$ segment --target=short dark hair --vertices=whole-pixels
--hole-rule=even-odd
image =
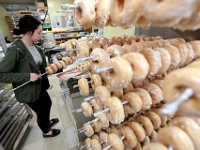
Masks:
[[[34,17],[30,15],[24,15],[24,16],[20,18],[19,23],[19,28],[15,28],[13,31],[13,32],[15,35],[26,34],[26,33],[31,31],[32,33],[37,29],[40,24],[41,26],[41,22],[37,19]]]

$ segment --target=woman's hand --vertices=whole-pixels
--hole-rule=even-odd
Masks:
[[[33,82],[41,79],[41,76],[35,73],[30,73],[30,81],[32,81]]]

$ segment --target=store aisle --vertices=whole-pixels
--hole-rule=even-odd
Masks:
[[[61,95],[60,90],[59,82],[58,78],[54,75],[49,77],[50,84],[54,86],[48,91],[53,103],[51,113],[51,118],[58,117],[60,121],[57,125],[53,126],[56,128],[57,128],[61,129],[61,133],[59,136],[51,138],[43,138],[40,130],[38,126],[37,126],[35,114],[31,122],[30,131],[26,138],[26,139],[20,149],[23,150],[56,150],[54,149],[63,150],[67,150],[71,149],[69,148],[70,146],[66,143],[69,143],[70,136],[69,138],[67,135],[67,133],[68,129],[72,127],[72,123],[69,116],[64,102]],[[71,142],[73,143],[75,141],[70,141]]]

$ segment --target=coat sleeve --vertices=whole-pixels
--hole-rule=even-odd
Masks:
[[[4,58],[3,59],[0,63],[0,82],[8,83],[21,84],[29,80],[30,80],[30,74],[28,73],[13,73],[13,71],[17,62],[19,61],[19,53],[20,53],[16,48],[15,46],[12,46],[8,48]]]

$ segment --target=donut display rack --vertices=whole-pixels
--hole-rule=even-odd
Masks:
[[[126,149],[151,149],[155,147],[166,149],[178,149],[181,147],[177,143],[177,138],[173,139],[173,132],[181,133],[177,136],[183,138],[181,142],[189,149],[197,149],[198,143],[193,137],[198,135],[200,129],[198,117],[198,107],[193,107],[198,104],[198,73],[198,69],[200,52],[199,41],[194,41],[186,42],[183,38],[165,39],[158,37],[134,36],[128,37],[114,37],[110,39],[103,38],[99,39],[89,40],[82,45],[88,44],[87,56],[76,57],[71,65],[75,65],[75,69],[68,71],[57,76],[61,79],[61,87],[63,88],[65,99],[67,96],[67,104],[71,112],[70,115],[74,123],[74,129],[76,133],[77,144],[79,149],[117,149],[121,150]],[[181,99],[181,106],[176,104],[177,109],[179,108],[178,113],[166,112],[164,108],[168,110],[172,103],[172,100],[177,103],[176,97],[182,93],[187,95]],[[190,131],[188,121],[191,119],[196,129],[196,135]],[[81,73],[69,76],[70,72],[75,72],[80,70]],[[189,94],[184,92],[185,87],[193,92]],[[193,119],[185,116],[181,117],[183,114],[193,116]],[[76,65],[77,60],[85,60],[81,63]],[[90,41],[95,41],[93,47]],[[191,101],[182,102],[191,98]],[[104,41],[108,44],[100,44]],[[76,44],[73,49],[77,49]],[[167,131],[167,137],[164,136]],[[195,94],[196,98],[193,98]]]
[[[83,150],[106,150],[110,149],[119,150],[127,150],[131,149],[136,150],[180,150],[184,149],[191,150],[198,150],[200,146],[199,138],[200,134],[200,123],[199,116],[200,104],[199,100],[200,96],[200,73],[199,69],[200,65],[200,41],[187,41],[182,38],[163,39],[161,36],[154,37],[144,36],[123,36],[125,37],[99,38],[72,40],[62,44],[68,52],[69,57],[63,59],[59,62],[48,66],[46,71],[49,75],[55,73],[62,68],[65,71],[57,75],[61,80],[61,87],[63,88],[64,96],[67,100],[67,104],[74,126],[77,142],[74,146],[78,145],[78,149]],[[62,4],[62,7],[66,7],[74,10],[75,16],[82,28],[87,29],[91,28],[93,25],[98,27],[111,26],[119,26],[126,29],[133,26],[146,27],[168,27],[181,30],[194,30],[199,29],[200,0],[178,0],[174,1],[166,0],[161,1],[153,0],[81,0],[75,0],[74,5]]]

